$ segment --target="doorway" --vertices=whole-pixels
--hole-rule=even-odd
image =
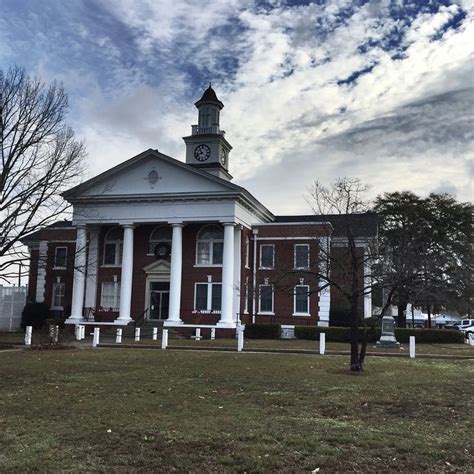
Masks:
[[[158,320],[164,320],[168,318],[169,310],[169,282],[150,282],[149,319]]]

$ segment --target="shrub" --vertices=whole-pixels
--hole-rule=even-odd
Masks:
[[[323,331],[326,335],[326,341],[331,342],[350,342],[350,337],[349,328],[343,327],[328,327],[306,326],[295,326],[295,337],[298,339],[319,340],[319,334]]]
[[[463,343],[463,336],[462,332],[454,330],[438,329],[417,329],[395,328],[395,335],[398,342],[405,343],[409,343],[409,336],[415,336],[417,343]],[[323,331],[326,335],[326,341],[331,342],[350,342],[350,328],[342,327],[323,327],[301,326],[295,326],[295,337],[299,339],[319,340],[319,334]],[[368,337],[367,342],[374,343],[380,338],[381,332],[380,328],[368,326]]]
[[[22,312],[21,328],[24,329],[28,326],[32,326],[34,330],[35,329],[41,329],[46,323],[46,319],[48,319],[50,315],[50,311],[48,306],[46,303],[29,302],[25,306]]]
[[[281,324],[247,324],[245,327],[245,337],[251,339],[279,339],[281,332]]]
[[[443,329],[423,329],[401,328],[395,328],[395,334],[396,338],[399,342],[408,343],[410,336],[415,336],[417,343],[464,343],[464,337],[462,331]]]

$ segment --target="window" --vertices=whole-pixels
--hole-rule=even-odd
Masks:
[[[101,299],[101,306],[104,308],[108,308],[119,309],[120,305],[120,282],[102,282]]]
[[[248,314],[249,302],[249,277],[246,277],[245,288],[244,307],[244,314]]]
[[[294,315],[309,315],[309,286],[305,285],[296,285],[294,293]]]
[[[63,306],[64,297],[65,289],[65,284],[61,282],[54,282],[53,285],[52,306],[52,307],[57,308],[62,308]]]
[[[250,241],[249,237],[246,238],[245,251],[245,266],[246,268],[250,268],[249,263],[249,257],[250,245]]]
[[[274,268],[274,245],[272,244],[264,244],[260,246],[260,268],[263,268],[270,269]]]
[[[57,247],[55,248],[55,252],[54,267],[57,268],[66,268],[67,264],[67,247]]]
[[[309,244],[296,244],[294,247],[294,265],[295,269],[309,269]]]
[[[214,265],[222,265],[223,255],[223,245],[224,233],[222,227],[215,225],[210,225],[202,228],[198,235],[197,242],[197,256],[196,261],[197,265],[209,266]]]
[[[210,109],[207,107],[203,107],[205,108],[202,108],[199,115],[200,115],[200,122],[199,126],[202,127],[210,127],[211,115]]]
[[[169,248],[171,248],[172,238],[172,227],[164,225],[155,228],[150,234],[148,254],[153,256],[155,253],[155,249],[158,244],[168,244]]]
[[[259,309],[259,313],[268,313],[273,314],[274,311],[273,306],[273,285],[260,285],[259,289],[260,289]]]
[[[104,242],[104,252],[103,263],[104,265],[119,266],[121,265],[123,248],[123,232],[120,227],[113,228],[106,234]]]
[[[221,301],[222,287],[221,283],[207,283],[195,283],[195,310],[200,311],[212,311],[219,312],[221,309]]]

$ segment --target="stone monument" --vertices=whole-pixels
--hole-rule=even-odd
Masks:
[[[394,320],[392,316],[386,316],[388,315],[382,317],[382,331],[381,336],[379,340],[376,344],[377,347],[390,348],[400,348],[400,343],[396,340],[395,335],[395,324]]]

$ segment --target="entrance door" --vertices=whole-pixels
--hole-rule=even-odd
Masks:
[[[169,306],[169,283],[158,283],[152,282],[150,285],[150,290],[149,319],[163,320],[168,318]]]

